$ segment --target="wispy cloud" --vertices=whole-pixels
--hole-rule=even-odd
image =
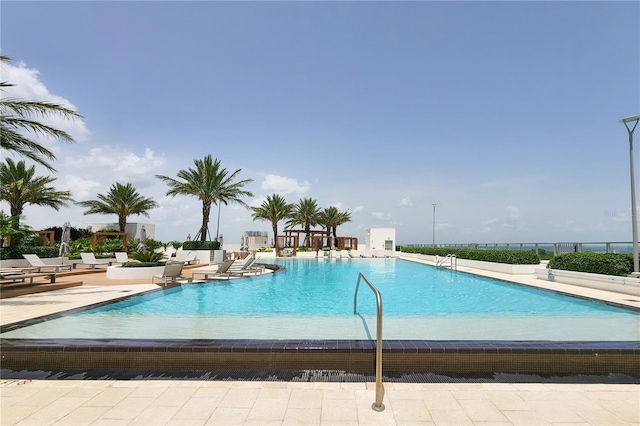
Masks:
[[[261,183],[261,189],[267,192],[272,192],[284,195],[293,193],[296,194],[304,194],[308,192],[311,186],[311,185],[307,180],[300,184],[297,179],[271,174],[267,174],[263,179]]]

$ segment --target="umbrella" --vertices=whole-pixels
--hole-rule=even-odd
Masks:
[[[61,243],[60,247],[59,252],[60,257],[62,257],[70,252],[70,248],[69,244],[70,238],[70,223],[66,221],[63,225],[62,230]]]
[[[147,249],[146,242],[147,237],[146,232],[144,225],[143,225],[140,232],[140,241],[137,247],[138,252],[142,252]]]

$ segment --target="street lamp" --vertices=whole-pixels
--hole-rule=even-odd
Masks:
[[[433,216],[432,235],[432,247],[436,248],[435,247],[435,233],[436,215],[436,203],[433,203]]]
[[[631,195],[632,213],[633,250],[634,275],[638,275],[639,271],[639,265],[638,240],[637,220],[636,197],[635,187],[634,166],[633,143],[633,133],[640,119],[640,115],[637,115],[621,119],[620,122],[624,124],[628,132],[629,138],[630,160]],[[628,123],[632,123],[635,122],[632,128],[630,128]]]

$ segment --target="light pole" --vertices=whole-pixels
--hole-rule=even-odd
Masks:
[[[633,143],[633,133],[640,119],[640,115],[637,115],[621,119],[620,122],[624,124],[628,132],[629,139],[630,161],[631,194],[633,245],[634,276],[639,274],[639,265],[638,240],[637,219],[636,196],[635,187],[634,166]],[[632,128],[629,128],[629,123],[635,122]]]
[[[432,234],[432,247],[436,248],[435,247],[435,233],[436,215],[436,203],[433,203],[433,215]]]

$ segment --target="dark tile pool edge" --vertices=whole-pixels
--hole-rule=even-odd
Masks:
[[[154,340],[134,339],[0,339],[1,367],[10,370],[55,370],[59,371],[118,370],[179,371],[250,370],[338,370],[358,372],[370,372],[375,370],[375,340],[266,340],[232,339],[223,340],[187,339]],[[554,374],[622,374],[640,375],[640,342],[534,341],[439,341],[417,340],[384,340],[383,345],[383,370],[387,372],[418,372],[469,374],[493,373]]]

